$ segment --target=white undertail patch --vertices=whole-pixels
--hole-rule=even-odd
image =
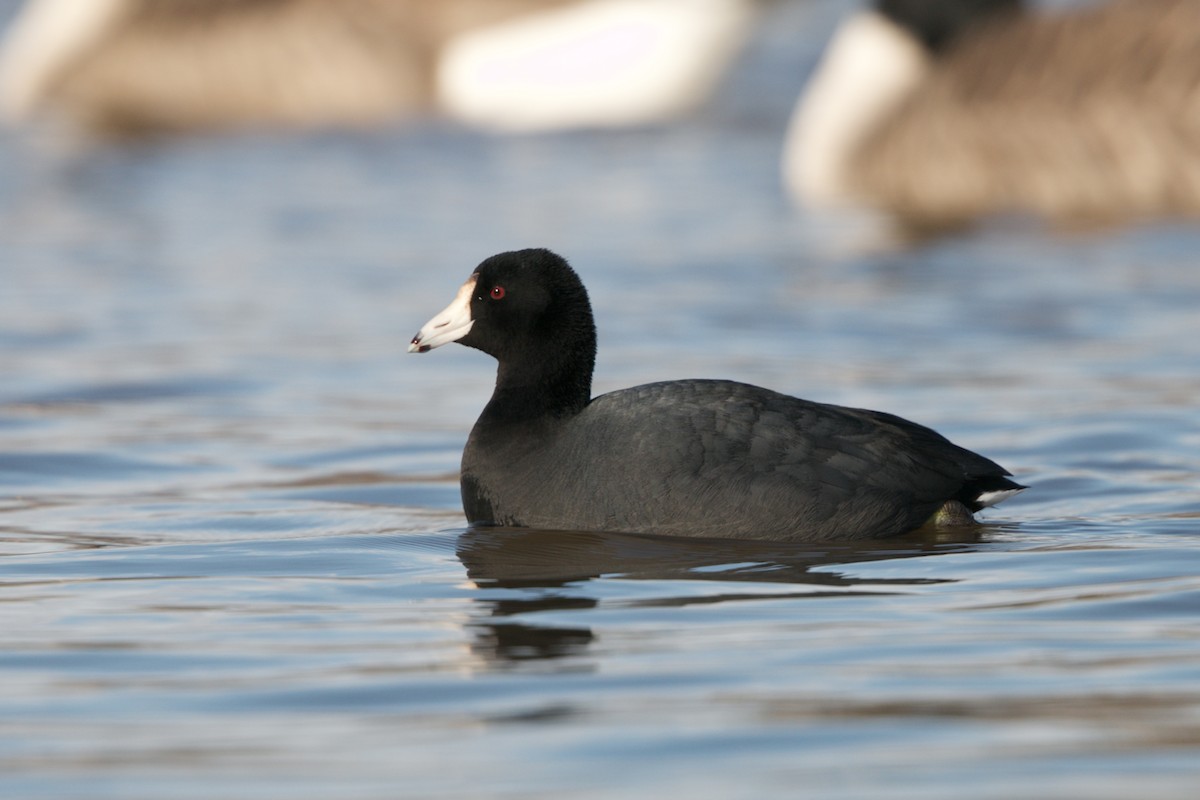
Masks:
[[[993,506],[1025,490],[1024,488],[1000,490],[981,493],[975,500],[981,507],[988,507]]]

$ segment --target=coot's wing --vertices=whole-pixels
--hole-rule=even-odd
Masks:
[[[572,425],[572,451],[586,452],[591,491],[575,501],[625,528],[679,533],[692,528],[718,535],[750,530],[771,538],[819,538],[892,535],[921,525],[946,501],[957,497],[974,474],[1006,474],[998,465],[954,445],[936,432],[894,416],[809,402],[756,387],[728,381],[675,381],[636,387],[597,397]]]

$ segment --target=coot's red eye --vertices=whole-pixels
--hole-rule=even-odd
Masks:
[[[491,288],[490,295],[491,299],[496,300],[502,299],[505,296],[506,292],[503,286],[498,285]]]

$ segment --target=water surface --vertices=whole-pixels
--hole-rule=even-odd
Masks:
[[[0,675],[0,789],[6,797],[624,797],[628,796],[898,798],[1192,798],[1200,779],[1200,376],[1200,231],[1186,223],[1064,234],[1013,221],[905,248],[883,246],[846,220],[811,219],[787,207],[777,183],[779,140],[790,105],[838,4],[777,7],[711,109],[676,125],[636,131],[494,138],[436,123],[366,134],[265,135],[82,148],[38,131],[0,137]],[[588,534],[466,531],[458,506],[457,465],[464,437],[491,389],[493,363],[465,347],[408,357],[405,343],[485,255],[522,246],[549,246],[569,256],[589,285],[600,331],[597,391],[672,377],[732,377],[815,399],[888,410],[930,425],[1007,465],[1032,490],[986,514],[978,531],[865,545],[805,547]]]

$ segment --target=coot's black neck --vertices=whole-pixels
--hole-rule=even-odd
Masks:
[[[580,412],[590,399],[595,356],[595,331],[589,325],[587,330],[572,331],[570,338],[526,344],[517,358],[500,360],[495,390],[480,418],[480,422],[495,423],[513,423],[570,417]]]

